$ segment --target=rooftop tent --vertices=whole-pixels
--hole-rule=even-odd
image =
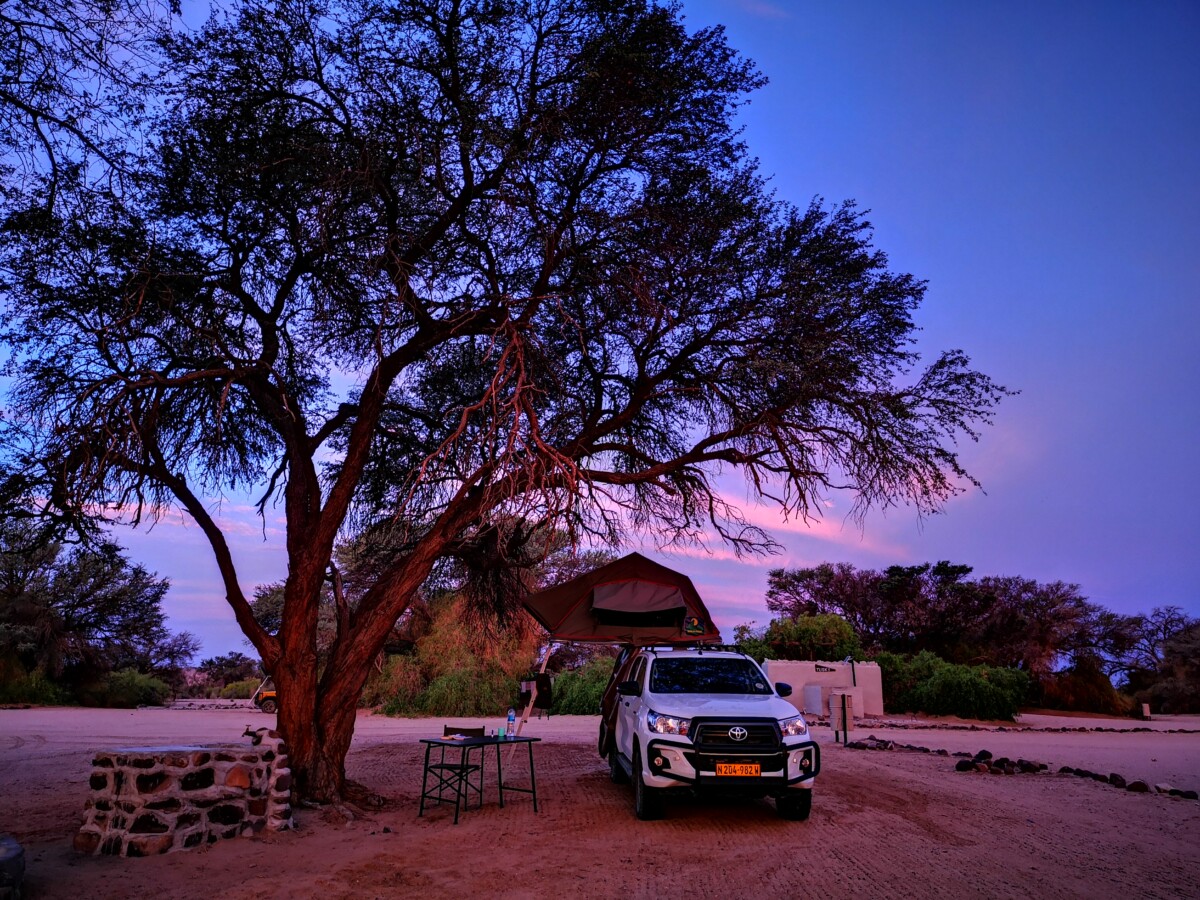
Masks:
[[[648,644],[711,641],[719,640],[719,633],[689,577],[633,552],[622,558],[556,586],[528,596],[523,601],[526,608],[557,640],[588,642]]]

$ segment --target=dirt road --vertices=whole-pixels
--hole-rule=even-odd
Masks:
[[[1152,794],[1133,794],[1089,780],[1058,774],[998,776],[954,772],[955,758],[915,752],[849,750],[835,744],[827,727],[813,729],[824,750],[812,819],[796,824],[778,819],[770,802],[673,800],[662,822],[637,822],[629,788],[612,784],[594,748],[595,717],[564,717],[528,723],[526,733],[544,738],[536,747],[539,813],[520,795],[500,809],[493,792],[455,826],[445,808],[417,817],[422,736],[440,733],[441,722],[360,716],[348,774],[389,798],[385,808],[348,821],[334,810],[300,810],[297,832],[228,841],[206,848],[147,859],[80,858],[70,848],[87,792],[91,756],[97,749],[237,740],[245,727],[269,722],[260,712],[230,711],[0,710],[0,831],[12,832],[27,850],[26,898],[185,898],[555,897],[650,897],[682,892],[692,897],[1188,897],[1200,895],[1200,802]],[[1192,789],[1200,787],[1200,734],[1169,733],[1168,728],[1200,729],[1200,718],[1156,723],[1151,733],[872,729],[877,736],[949,751],[979,749],[1061,765],[1089,767]],[[1030,720],[1039,727],[1103,725],[1075,720]]]

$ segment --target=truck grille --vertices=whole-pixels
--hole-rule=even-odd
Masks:
[[[753,752],[776,751],[782,746],[778,725],[775,721],[715,720],[692,720],[692,739],[696,749],[704,753],[749,751]],[[747,733],[745,739],[738,741],[730,737],[730,729],[743,728]]]

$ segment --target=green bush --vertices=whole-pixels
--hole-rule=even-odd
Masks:
[[[920,683],[911,693],[910,705],[915,709],[933,715],[950,715],[966,718],[990,720],[1001,719],[1011,720],[1018,711],[1018,706],[1007,693],[988,680],[980,669],[957,665],[948,665],[932,674],[930,678]]]
[[[770,650],[771,658],[785,660],[841,660],[849,657],[861,660],[863,656],[859,639],[850,624],[840,616],[829,614],[773,619],[762,638]]]
[[[425,686],[425,680],[418,662],[414,657],[405,655],[388,656],[382,672],[373,672],[364,689],[359,706],[370,708],[382,707],[382,711],[390,715],[415,715],[417,711],[417,700]]]
[[[885,708],[891,711],[916,711],[934,715],[954,715],[962,718],[1011,720],[1026,700],[1030,686],[1029,676],[1021,670],[980,666],[972,667],[948,663],[932,653],[925,651],[910,659],[891,653],[881,653],[876,660],[881,668]]]
[[[261,679],[247,679],[249,680],[236,681],[226,685],[220,689],[219,695],[221,699],[250,699],[261,682]]]
[[[595,715],[599,713],[601,697],[613,671],[613,660],[608,658],[597,658],[589,661],[579,669],[562,673],[556,679],[553,690],[554,701],[551,708],[551,714]]]
[[[41,672],[36,671],[29,674],[18,673],[0,684],[0,703],[43,705],[61,705],[71,701],[68,693],[45,677]]]
[[[761,665],[766,659],[771,657],[771,649],[764,636],[765,629],[755,629],[752,623],[744,623],[734,627],[734,645],[738,650],[754,659]]]
[[[162,705],[169,695],[169,687],[159,679],[140,673],[133,669],[122,669],[108,674],[98,682],[82,687],[79,692],[82,705],[116,708],[134,708],[140,706]]]
[[[425,715],[448,716],[499,716],[513,703],[517,695],[517,683],[494,665],[478,668],[462,669],[436,677],[417,697],[415,705],[418,712]]]
[[[773,619],[765,629],[757,629],[749,622],[734,627],[734,643],[738,650],[750,656],[761,664],[766,659],[793,660],[841,660],[848,657],[858,660],[864,659],[859,638],[849,623],[841,617],[833,614]]]

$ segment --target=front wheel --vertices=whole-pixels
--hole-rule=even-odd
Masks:
[[[812,804],[812,789],[791,791],[775,800],[778,815],[784,819],[794,821],[806,821],[810,816]]]
[[[260,708],[264,713],[271,714],[275,713],[277,710],[277,705],[275,700],[271,699],[267,699],[262,703]]]
[[[660,790],[645,786],[639,748],[635,746],[633,758],[634,802],[637,819],[646,821],[660,818],[662,814],[662,803]]]

